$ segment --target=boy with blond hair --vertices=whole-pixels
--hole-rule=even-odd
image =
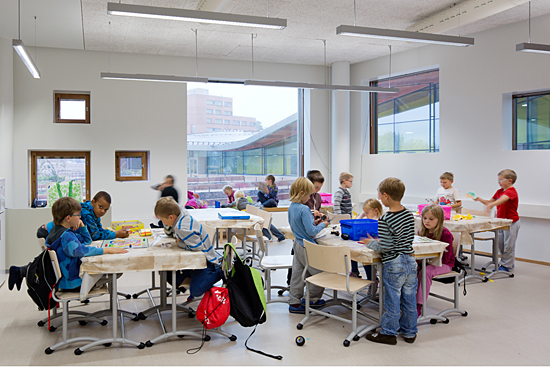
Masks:
[[[352,206],[351,195],[349,190],[352,186],[353,182],[353,175],[347,172],[342,172],[339,177],[340,185],[337,190],[333,196],[333,202],[334,214],[349,214],[351,217],[352,210]]]
[[[177,271],[176,288],[187,277],[191,278],[190,291],[190,299],[203,295],[207,291],[217,282],[222,278],[222,272],[220,264],[221,259],[216,252],[206,231],[198,221],[194,220],[187,210],[180,208],[178,204],[170,197],[158,199],[154,209],[155,214],[164,224],[165,233],[169,236],[175,238],[179,247],[189,251],[194,251],[201,252],[206,256],[207,264],[206,269],[186,270]]]
[[[367,246],[381,254],[383,282],[384,286],[384,305],[385,311],[382,317],[380,332],[366,335],[367,340],[380,343],[395,345],[397,341],[397,334],[401,333],[406,343],[414,343],[418,331],[417,326],[417,311],[416,304],[417,282],[417,266],[412,245],[414,238],[414,218],[411,212],[401,205],[401,200],[404,195],[405,187],[402,181],[396,178],[391,177],[382,181],[378,187],[378,198],[389,210],[379,218],[378,225],[379,239],[367,241]]]
[[[517,179],[517,174],[512,169],[506,169],[498,172],[498,182],[501,188],[493,196],[490,200],[485,200],[478,197],[474,200],[484,203],[488,212],[494,207],[497,207],[497,218],[511,219],[513,221],[509,231],[500,230],[498,247],[501,258],[498,270],[509,272],[514,268],[515,252],[515,245],[518,235],[520,227],[520,218],[518,213],[519,199],[517,191],[513,186]]]
[[[459,190],[453,187],[452,185],[454,181],[454,175],[450,172],[444,172],[440,177],[440,183],[441,187],[437,190],[436,195],[436,199],[435,203],[441,205],[450,205],[457,213],[461,211],[460,210],[462,205]]]

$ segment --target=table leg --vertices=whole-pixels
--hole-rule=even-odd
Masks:
[[[471,270],[470,274],[467,274],[464,278],[459,281],[459,284],[471,278],[475,278],[480,280],[483,282],[487,282],[489,278],[481,276],[475,273],[476,272],[475,265],[475,246],[474,233],[471,233],[472,244],[471,249],[471,253],[470,264]]]
[[[384,311],[384,288],[382,271],[382,267],[381,263],[376,265],[374,263],[373,266],[378,266],[380,267],[378,272],[380,280],[379,281],[379,318],[377,323],[361,328],[353,340],[357,341],[360,338],[368,333],[368,332],[373,331],[381,326],[381,322]]]
[[[421,283],[423,298],[422,311],[420,317],[419,316],[416,323],[422,322],[429,319],[431,323],[436,323],[438,319],[439,321],[448,322],[447,318],[437,315],[427,315],[427,301],[428,295],[426,289],[426,267],[427,265],[426,258],[422,258],[422,270]]]

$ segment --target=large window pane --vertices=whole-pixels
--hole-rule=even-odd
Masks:
[[[550,149],[550,92],[538,93],[540,94],[522,96],[518,95],[513,97],[514,109],[514,119],[515,139],[514,146],[516,150]]]

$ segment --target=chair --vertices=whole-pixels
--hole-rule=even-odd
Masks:
[[[436,324],[438,320],[446,324],[449,323],[449,319],[445,317],[447,314],[455,312],[460,314],[465,317],[468,315],[468,312],[460,309],[459,304],[460,295],[459,292],[459,278],[466,275],[462,270],[458,272],[453,271],[435,276],[432,280],[444,283],[450,283],[445,279],[450,279],[454,286],[454,297],[453,299],[431,292],[429,294],[430,296],[453,303],[453,307],[440,312],[435,315],[421,315],[417,321],[418,323],[429,319],[431,324]],[[460,246],[460,240],[461,234],[455,232],[453,235],[453,251],[456,259],[458,254],[458,250]],[[427,296],[424,299],[424,305],[426,305]]]
[[[322,271],[322,272],[304,279],[306,283],[305,318],[296,326],[300,331],[306,322],[310,319],[312,313],[327,317],[331,317],[343,322],[352,324],[352,331],[344,341],[343,344],[346,348],[350,345],[350,341],[356,337],[359,332],[368,326],[357,327],[357,293],[369,287],[374,282],[367,280],[358,278],[350,277],[351,262],[350,249],[346,246],[325,246],[314,244],[304,239],[307,261],[307,265],[303,273],[304,277],[309,266],[312,267]],[[334,293],[332,301],[337,301],[337,291],[345,291],[352,297],[351,308],[352,312],[352,316],[351,320],[347,319],[316,309],[310,309],[309,290],[310,284],[326,288],[332,289]]]
[[[246,262],[250,261],[250,265],[254,259],[259,261],[260,257],[256,250],[256,244],[258,241],[257,233],[253,230],[250,232],[248,229],[243,236],[243,234],[236,234],[236,237],[240,240],[245,242],[251,242],[252,244],[251,248],[252,252],[252,256],[246,256],[245,260]],[[269,229],[271,225],[272,218],[272,214],[251,205],[247,205],[246,210],[247,213],[258,216],[264,219],[264,223],[260,232],[262,239],[263,237],[262,229],[267,229],[273,238],[273,235]]]
[[[257,223],[254,228],[258,244],[259,244],[260,256],[259,264],[260,268],[265,274],[266,300],[267,303],[276,302],[287,302],[287,299],[283,299],[271,300],[271,288],[280,289],[279,294],[280,296],[285,291],[289,291],[289,286],[271,286],[271,270],[286,269],[292,268],[293,255],[289,255],[267,256],[267,248],[264,241],[262,233],[262,227]]]
[[[50,354],[61,347],[67,345],[77,342],[88,341],[97,341],[101,339],[94,337],[79,337],[67,339],[67,332],[69,320],[69,302],[72,300],[80,300],[80,291],[60,291],[56,289],[52,294],[52,298],[57,302],[59,302],[63,305],[62,320],[62,341],[46,349],[44,353]],[[48,251],[56,277],[58,283],[61,278],[62,274],[56,253],[52,250],[48,250]],[[91,290],[88,295],[89,298],[96,297],[109,294],[108,287],[104,286],[100,288]],[[103,321],[102,325],[107,324],[107,321]]]

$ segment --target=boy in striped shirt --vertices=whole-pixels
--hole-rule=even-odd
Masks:
[[[399,331],[407,343],[414,343],[418,329],[417,328],[416,294],[417,288],[417,264],[415,260],[412,244],[414,237],[414,219],[412,213],[400,204],[405,191],[405,186],[401,180],[390,177],[381,182],[378,187],[378,197],[389,210],[379,219],[378,224],[379,239],[371,239],[366,246],[381,253],[383,283],[384,287],[384,302],[385,310],[381,322],[381,332],[366,335],[367,340],[380,343],[395,345]]]

